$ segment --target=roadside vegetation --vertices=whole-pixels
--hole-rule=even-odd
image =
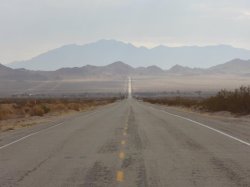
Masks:
[[[20,127],[17,122],[26,120],[26,123],[21,125],[21,127],[34,125],[31,119],[38,118],[42,118],[51,115],[58,116],[69,113],[82,111],[86,110],[102,105],[108,104],[116,101],[118,98],[109,98],[107,99],[67,99],[0,99],[0,131],[4,131],[11,130],[15,129],[17,126]],[[10,124],[14,119],[14,123],[10,125]]]
[[[148,102],[154,104],[159,104],[171,106],[178,106],[191,108],[200,110],[204,111],[213,112],[226,111],[239,115],[246,115],[250,114],[250,86],[246,87],[243,86],[239,88],[232,91],[228,90],[222,90],[220,91],[214,96],[206,98],[196,97],[198,98],[187,98],[183,97],[165,98],[143,98],[142,97],[143,101]]]

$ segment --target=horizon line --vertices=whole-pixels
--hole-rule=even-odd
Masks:
[[[109,66],[114,64],[119,63],[126,65],[134,69],[142,68],[146,68],[155,67],[160,69],[164,71],[168,71],[177,66],[178,67],[193,69],[207,70],[213,67],[225,64],[236,60],[245,61],[250,61],[250,59],[234,58],[230,60],[213,66],[205,67],[195,67],[185,66],[180,64],[176,64],[168,68],[164,68],[154,64],[153,65],[145,66],[134,66],[129,64],[125,62],[120,60],[105,64],[106,65],[95,65],[87,64],[83,66],[67,67],[62,67],[57,69],[51,70],[32,69],[20,68],[14,68],[10,67],[6,64],[2,64],[0,61],[0,65],[2,65],[8,68],[10,68],[14,70],[20,70],[22,69],[30,71],[41,71],[50,72],[57,71],[63,69],[64,69],[83,68],[88,66],[97,67],[104,67]]]

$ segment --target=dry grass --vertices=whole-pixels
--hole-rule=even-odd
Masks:
[[[102,105],[108,104],[116,101],[116,98],[112,98],[110,99],[100,99],[96,100],[92,99],[87,100],[85,99],[6,99],[0,100],[0,132],[3,131],[13,130],[17,128],[28,127],[34,125],[37,120],[37,117],[42,118],[48,115],[58,115],[68,113],[73,111],[77,112],[86,110]],[[34,117],[36,120],[32,121]]]
[[[219,91],[216,95],[205,99],[195,98],[186,98],[182,97],[168,98],[143,98],[144,101],[147,102],[154,104],[161,104],[171,106],[180,106],[202,110],[204,110],[210,112],[228,111],[234,114],[242,115],[246,115],[250,114],[250,87],[245,87],[243,86],[238,89],[236,89],[233,91],[223,90]]]
[[[238,89],[236,89],[233,91],[222,90],[218,92],[216,96],[211,97],[203,101],[201,104],[204,108],[210,111],[228,111],[232,113],[245,115],[250,114],[250,86],[248,87],[243,87],[243,86]]]

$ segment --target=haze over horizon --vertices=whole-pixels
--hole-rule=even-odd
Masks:
[[[235,48],[240,49],[249,50],[250,52],[250,48],[246,48],[224,43],[217,43],[197,44],[181,44],[155,43],[147,42],[145,43],[141,42],[141,43],[134,41],[136,42],[130,41],[126,41],[113,38],[101,38],[103,39],[99,39],[91,41],[84,43],[75,42],[71,43],[67,43],[60,45],[55,46],[33,54],[34,55],[28,56],[25,58],[19,59],[15,59],[11,61],[7,62],[2,61],[4,62],[3,63],[0,61],[1,64],[3,64],[7,65],[17,61],[25,61],[33,58],[37,56],[50,51],[56,49],[63,47],[72,45],[81,46],[87,45],[100,42],[103,41],[110,41],[121,42],[125,44],[131,45],[137,48],[141,48],[152,49],[160,47],[178,48],[187,47],[203,47],[222,46],[226,46]]]
[[[54,70],[66,67],[80,67],[88,65],[104,66],[117,61],[122,61],[134,67],[142,67],[155,65],[164,69],[168,69],[175,65],[185,66],[195,68],[207,68],[227,62],[234,59],[239,59],[246,60],[250,59],[250,50],[241,49],[225,45],[220,45],[201,47],[194,46],[186,47],[173,47],[159,46],[154,48],[136,47],[132,44],[114,40],[98,40],[100,41],[83,45],[77,45],[75,44],[67,45],[48,51],[28,60],[14,62],[7,65],[12,68],[23,68],[31,70]]]
[[[165,0],[160,0],[156,2],[152,0],[138,0],[134,1],[130,0],[108,0],[102,1],[98,0],[86,1],[75,0],[53,1],[49,0],[41,1],[28,0],[20,1],[16,0],[10,1],[4,0],[0,0],[0,21],[1,25],[0,38],[0,62],[4,64],[10,63],[17,60],[25,60],[47,51],[70,43],[83,44],[89,43],[103,39],[114,39],[131,43],[136,46],[143,46],[151,48],[160,45],[164,45],[172,47],[179,46],[191,46],[195,45],[202,46],[223,44],[233,46],[239,48],[250,49],[250,40],[249,36],[250,30],[250,2],[246,0],[233,1],[219,0],[221,1],[209,0],[200,1],[196,0],[185,1],[179,0],[175,1]]]

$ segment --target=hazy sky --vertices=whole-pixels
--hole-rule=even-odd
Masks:
[[[191,45],[228,44],[238,47],[250,49],[250,0],[0,0],[0,63],[7,63],[16,60],[20,60],[27,59],[40,53],[63,45],[73,43],[82,44],[102,39],[115,39],[133,43],[138,46],[143,45],[143,46],[152,47],[161,44],[170,46]]]

